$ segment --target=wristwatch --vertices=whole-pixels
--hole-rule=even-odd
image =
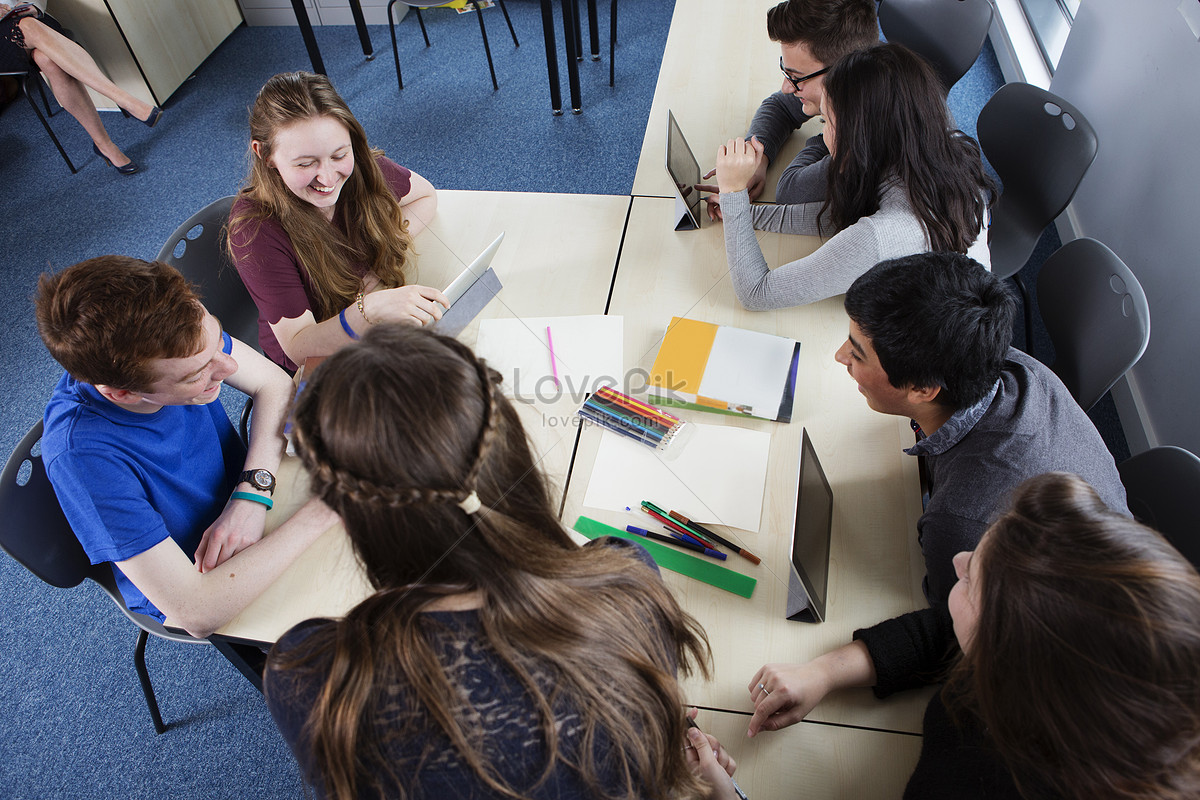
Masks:
[[[242,472],[238,482],[246,482],[251,484],[255,489],[272,494],[276,484],[275,476],[269,471],[265,469],[253,469]]]

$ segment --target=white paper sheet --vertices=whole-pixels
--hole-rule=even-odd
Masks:
[[[480,322],[475,352],[504,375],[503,391],[510,396],[526,398],[554,398],[561,393],[577,398],[581,404],[585,394],[603,385],[621,386],[623,379],[623,316],[585,315],[581,316],[500,319],[488,319]],[[550,327],[561,387],[555,387],[546,332]]]
[[[750,405],[755,416],[773,420],[777,419],[795,346],[795,340],[722,325],[717,331],[698,393],[707,398]]]
[[[663,460],[650,448],[620,435],[604,431],[584,500],[587,507],[621,511],[628,506],[637,511],[641,500],[647,500],[666,510],[675,510],[703,524],[711,523],[759,532],[771,434],[734,427],[691,423],[696,429],[682,452],[672,460]],[[658,525],[646,514],[647,528],[658,530]]]

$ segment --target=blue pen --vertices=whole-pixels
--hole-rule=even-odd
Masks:
[[[726,560],[727,556],[725,553],[711,548],[695,545],[694,541],[680,534],[674,532],[668,531],[669,535],[673,538],[678,540],[683,543],[695,546],[706,555],[721,560]]]

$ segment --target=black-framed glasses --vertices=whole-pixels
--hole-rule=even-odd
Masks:
[[[798,78],[792,75],[783,64],[782,56],[780,56],[779,66],[781,71],[786,79],[791,83],[797,92],[800,91],[800,85],[807,81],[825,74],[830,70],[830,67],[826,67]]]

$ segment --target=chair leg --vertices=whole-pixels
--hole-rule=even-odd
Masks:
[[[579,0],[564,0],[571,3],[574,16],[573,26],[576,57],[576,61],[582,61],[583,57],[581,16]]]
[[[599,60],[600,56],[599,49],[598,21],[597,17],[598,13],[596,0],[587,0],[589,19],[589,35],[591,50],[591,57],[593,61]]]
[[[494,91],[498,91],[498,86],[485,27],[482,12],[477,0],[470,0],[474,8],[480,25],[483,42],[493,85]]]
[[[430,47],[430,42],[422,17],[420,8],[414,6],[413,9],[416,13],[419,25],[423,35],[426,47]]]
[[[36,72],[29,77],[34,78],[44,107],[45,107],[47,116],[52,118],[56,112],[52,109],[45,91],[44,81],[40,78],[40,73]]]
[[[612,0],[610,14],[610,87],[615,86],[615,46],[617,42],[617,0]]]
[[[514,46],[519,48],[519,42],[515,33],[515,30],[512,23],[503,0],[497,0],[504,16],[514,42]]]
[[[402,77],[398,55],[398,50],[395,29],[395,25],[393,13],[393,8],[397,0],[391,0],[388,5],[387,9],[389,29],[391,37],[395,66],[399,90],[403,89]]]
[[[153,689],[145,663],[145,648],[148,637],[147,631],[140,629],[134,653],[135,666],[144,696],[157,734],[163,733],[166,729],[162,719]]]
[[[68,155],[49,124],[46,118],[42,113],[32,95],[29,88],[29,77],[27,76],[22,82],[22,89],[30,105],[49,135],[72,174],[76,174],[78,171],[71,161]]]

